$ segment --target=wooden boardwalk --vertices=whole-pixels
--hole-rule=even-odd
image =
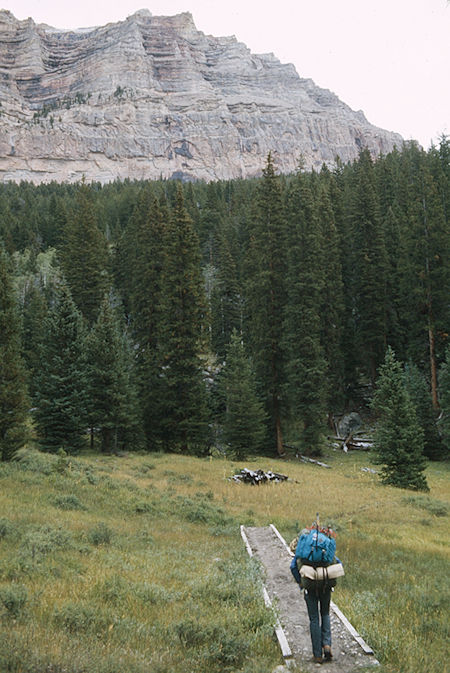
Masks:
[[[273,604],[277,612],[279,619],[275,630],[286,665],[295,666],[306,673],[318,670],[319,666],[312,661],[312,653],[309,629],[309,621],[302,592],[292,577],[289,567],[292,555],[285,541],[275,527],[271,525],[266,527],[241,527],[241,534],[249,554],[260,561],[264,570],[263,583],[263,590],[267,606]],[[333,660],[323,665],[328,673],[359,673],[379,664],[372,650],[345,617],[333,601],[330,609],[331,623]]]

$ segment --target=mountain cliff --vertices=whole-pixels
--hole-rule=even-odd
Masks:
[[[403,142],[401,136],[369,125],[362,112],[355,112],[332,93],[299,76],[293,65],[280,63],[272,54],[255,55],[233,37],[212,37],[197,30],[189,12],[174,16],[153,16],[143,9],[121,22],[75,31],[60,30],[29,20],[19,21],[8,11],[0,10],[0,180],[60,181],[93,180],[105,182],[120,178],[140,179],[166,177],[212,180],[259,175],[270,150],[281,172],[295,171],[301,154],[307,168],[320,167],[323,162],[332,163],[337,155],[344,162],[354,158],[361,147],[368,147],[373,154],[386,153]]]

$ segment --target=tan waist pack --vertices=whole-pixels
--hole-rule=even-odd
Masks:
[[[342,563],[336,563],[326,567],[319,567],[315,568],[311,566],[306,565],[302,565],[300,569],[300,573],[301,577],[305,577],[309,579],[317,581],[321,581],[329,579],[335,579],[344,575],[345,574],[344,569]]]

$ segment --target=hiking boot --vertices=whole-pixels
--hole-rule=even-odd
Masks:
[[[323,659],[324,658],[320,657],[313,656],[313,662],[318,664],[322,664],[323,663]]]
[[[327,661],[331,661],[332,659],[332,655],[331,648],[329,645],[325,645],[323,649],[324,649],[324,660]]]

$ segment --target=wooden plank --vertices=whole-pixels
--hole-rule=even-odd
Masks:
[[[274,628],[284,660],[291,659],[293,655],[284,631],[277,617]],[[254,556],[251,548],[243,525],[240,526],[241,535],[245,544],[248,553],[250,557]],[[262,582],[263,597],[266,607],[272,609],[272,602],[266,588]]]
[[[245,530],[243,525],[240,526],[241,537],[242,537],[249,555],[251,557],[253,556],[253,552],[251,548],[246,533],[245,535]]]
[[[294,555],[295,554],[291,551],[284,538],[273,524],[270,524],[271,529],[278,538],[285,548],[289,555],[293,557]]]
[[[275,632],[280,645],[283,657],[286,658],[292,657],[292,652],[288,643],[286,636],[282,627],[278,619],[277,618],[275,625]],[[263,587],[263,592],[265,603],[267,607],[272,608],[272,602],[265,587]]]
[[[374,653],[372,649],[364,640],[340,610],[335,603],[331,601],[330,606],[334,612],[344,625],[361,647],[365,653],[369,655],[373,655]]]

